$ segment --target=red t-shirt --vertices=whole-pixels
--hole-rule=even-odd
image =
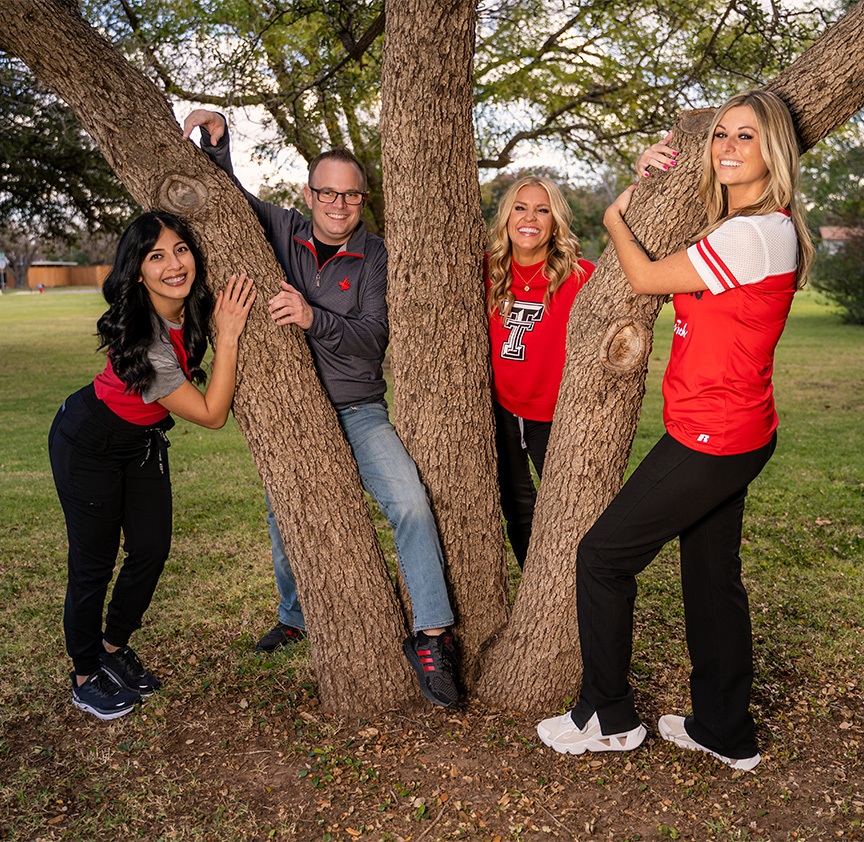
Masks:
[[[664,420],[667,431],[679,442],[697,451],[715,455],[733,455],[751,451],[768,444],[778,424],[772,384],[774,350],[784,329],[796,287],[797,235],[788,213],[778,212],[763,216],[734,217],[687,250],[688,256],[708,288],[702,292],[673,295],[675,322],[671,353],[663,382]]]
[[[167,390],[148,402],[138,391],[126,392],[126,386],[114,372],[109,356],[104,370],[94,380],[95,393],[116,415],[131,423],[147,426],[157,423],[169,415],[168,410],[158,403],[158,399],[174,391],[182,382],[177,374],[168,373],[164,379]],[[176,358],[176,365],[183,374],[183,379],[188,379],[188,357],[183,341],[183,328],[172,327],[166,323],[171,347]],[[157,354],[154,362],[157,372],[157,378],[164,375],[160,370],[159,360],[165,355]],[[154,345],[163,341],[158,336]]]
[[[512,288],[516,299],[506,318],[494,313],[489,319],[493,375],[493,396],[498,403],[511,413],[530,420],[551,421],[557,400],[565,361],[567,323],[575,296],[593,272],[594,264],[580,259],[581,277],[573,272],[556,292],[548,304],[543,303],[549,281],[540,270],[542,263],[524,267],[516,263],[520,277],[533,278],[527,292],[515,281]]]

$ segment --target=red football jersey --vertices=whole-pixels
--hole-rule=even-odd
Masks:
[[[767,444],[778,424],[772,385],[774,351],[786,322],[796,287],[797,236],[789,214],[780,212],[762,216],[734,217],[687,250],[688,256],[708,288],[701,292],[674,295],[675,323],[670,358],[663,382],[664,420],[667,431],[678,441],[694,450],[716,455],[732,455],[751,451]]]

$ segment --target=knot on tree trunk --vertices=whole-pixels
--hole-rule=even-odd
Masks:
[[[209,199],[209,190],[200,182],[180,174],[171,174],[165,178],[158,190],[157,197],[157,205],[166,211],[171,212],[183,217],[193,215],[204,209]]]
[[[651,333],[645,325],[631,317],[624,317],[613,322],[607,329],[601,342],[600,361],[604,368],[616,374],[627,374],[643,364],[651,350]]]

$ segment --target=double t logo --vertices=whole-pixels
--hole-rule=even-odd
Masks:
[[[543,303],[536,303],[515,301],[510,311],[504,319],[504,327],[510,331],[507,341],[501,347],[501,358],[520,361],[525,359],[525,346],[523,341],[525,333],[532,330],[541,319],[545,308]]]

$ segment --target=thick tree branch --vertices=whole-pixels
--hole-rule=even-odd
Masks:
[[[146,208],[159,207],[185,217],[192,227],[208,261],[208,281],[218,288],[240,267],[258,282],[259,294],[241,342],[234,412],[271,499],[290,556],[309,630],[323,705],[351,716],[408,704],[420,697],[400,645],[407,631],[359,482],[356,465],[316,373],[301,331],[279,329],[266,312],[266,302],[284,275],[245,196],[183,135],[163,94],[129,64],[79,16],[58,0],[5,0],[0,6],[0,28],[11,48],[45,84],[67,101],[136,199]]]

